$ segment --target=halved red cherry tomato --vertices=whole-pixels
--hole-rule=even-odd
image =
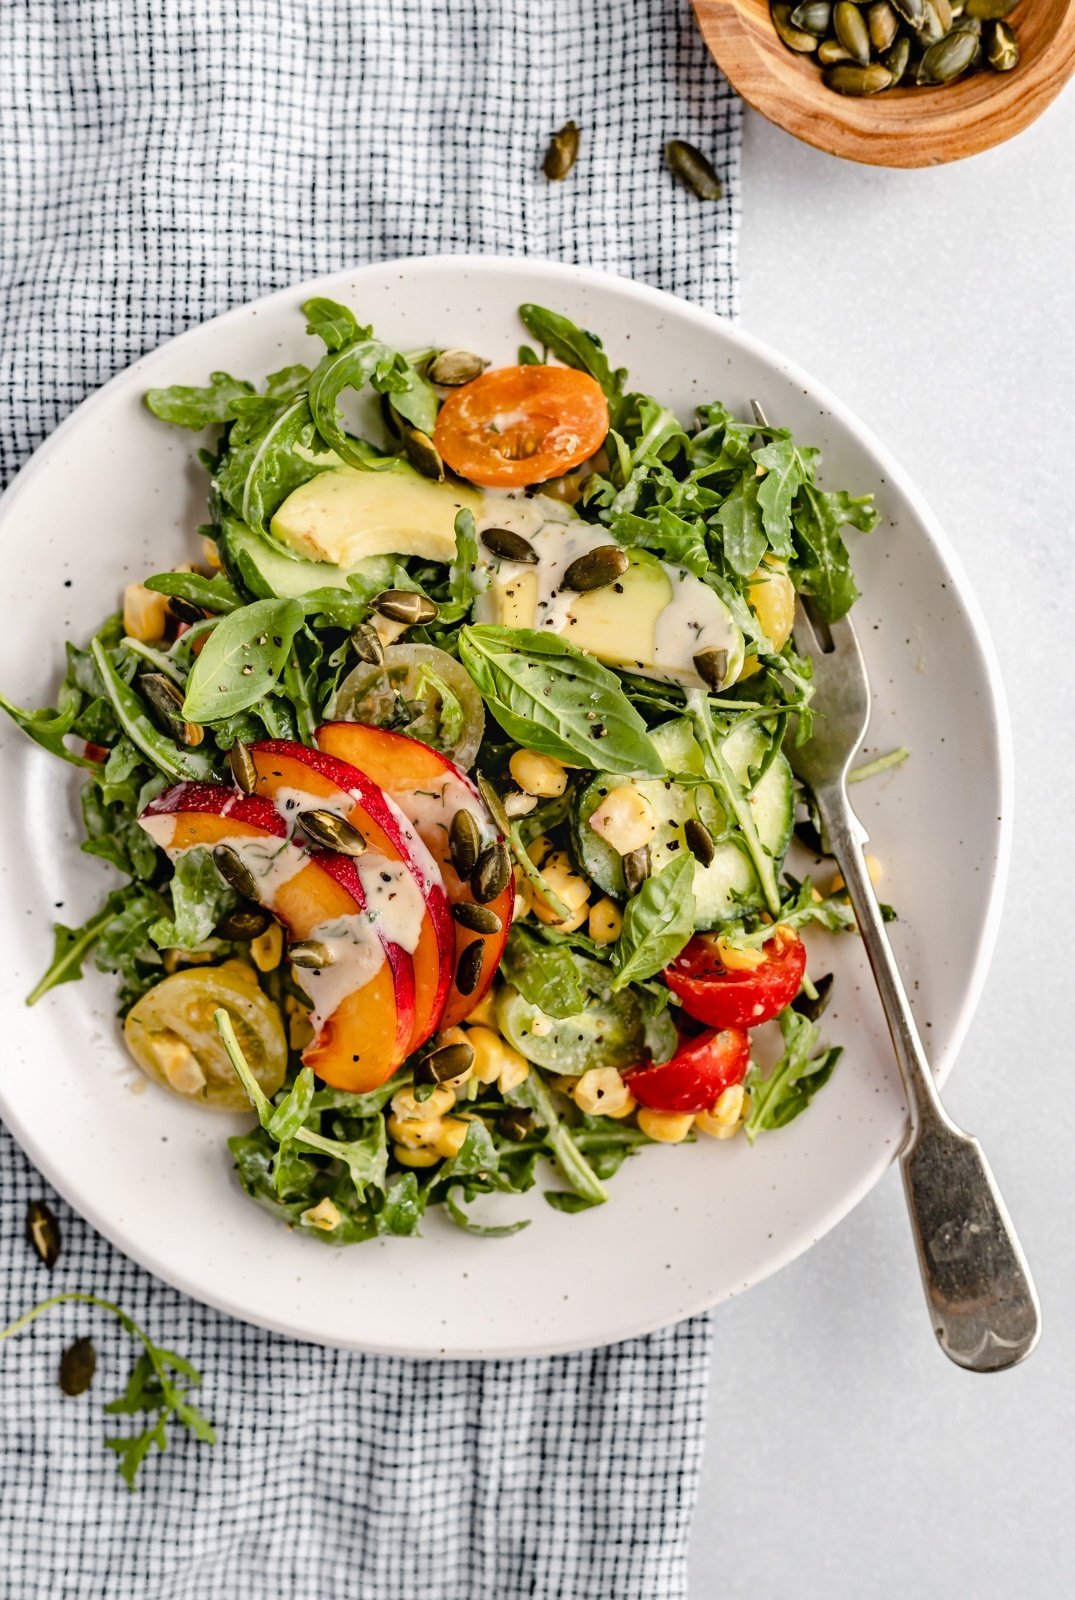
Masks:
[[[608,406],[602,390],[593,378],[572,368],[535,365],[496,369],[455,390],[441,406],[434,432],[434,442],[444,461],[460,476],[482,486],[507,488],[527,486],[559,476],[590,458],[603,443],[609,428]]]
[[[715,1028],[752,1028],[779,1015],[799,992],[806,965],[805,947],[795,934],[785,930],[762,947],[766,962],[752,970],[729,970],[721,962],[714,943],[704,936],[696,935],[663,973],[666,982],[690,1016]]]
[[[749,1064],[749,1042],[747,1034],[737,1027],[716,1032],[707,1032],[681,1042],[680,1048],[669,1061],[635,1069],[623,1075],[636,1100],[650,1109],[672,1113],[699,1113],[711,1109],[723,1090],[744,1080]]]

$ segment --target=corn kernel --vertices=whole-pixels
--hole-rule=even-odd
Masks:
[[[342,1219],[340,1211],[331,1199],[326,1196],[320,1200],[316,1206],[309,1208],[301,1213],[300,1221],[305,1224],[313,1226],[322,1231],[333,1231],[339,1224]]]
[[[314,1030],[308,1008],[291,995],[286,995],[284,1004],[288,1027],[288,1041],[291,1048],[299,1051],[314,1039]]]
[[[466,1138],[468,1123],[464,1119],[448,1118],[441,1123],[441,1131],[433,1146],[438,1156],[447,1159],[458,1155]]]
[[[503,1066],[497,1080],[500,1091],[504,1094],[517,1087],[529,1076],[530,1064],[520,1053],[514,1050],[510,1050],[508,1059]]]
[[[540,835],[527,846],[527,854],[533,865],[540,868],[552,849],[552,841],[547,835]]]
[[[439,1115],[428,1119],[402,1118],[393,1114],[387,1120],[387,1132],[392,1139],[408,1148],[421,1148],[435,1145],[442,1131],[442,1120]]]
[[[493,1027],[473,1026],[467,1028],[467,1041],[474,1051],[473,1076],[480,1083],[488,1085],[496,1082],[510,1049]]]
[[[411,1088],[399,1090],[392,1098],[391,1105],[393,1113],[402,1121],[415,1121],[422,1122],[439,1119],[454,1107],[455,1099],[453,1091],[445,1086],[437,1086],[425,1100],[417,1101]]]
[[[743,1125],[739,1122],[729,1124],[719,1123],[709,1111],[696,1115],[695,1124],[699,1132],[717,1140],[726,1140],[734,1136]]]
[[[468,1015],[465,1020],[468,1026],[477,1024],[496,1028],[496,993],[494,989],[490,989]]]
[[[167,1083],[178,1093],[189,1097],[198,1093],[206,1086],[206,1076],[193,1052],[185,1042],[172,1032],[166,1031],[151,1036],[150,1043],[153,1055]]]
[[[549,888],[568,907],[569,916],[563,919],[556,910],[543,899],[539,891],[531,891],[533,910],[541,922],[565,931],[574,931],[587,919],[590,885],[572,870],[569,859],[564,852],[554,852],[542,866],[542,874]]]
[[[222,570],[222,565],[216,541],[206,537],[202,541],[202,553],[204,564],[214,572]]]
[[[876,856],[869,854],[865,856],[865,864],[871,881],[876,887],[882,881],[884,874],[883,865]],[[841,873],[837,872],[832,881],[829,891],[830,895],[834,895],[846,889],[846,883]]]
[[[554,758],[525,749],[515,751],[509,761],[509,770],[513,779],[526,794],[540,798],[553,798],[561,796],[565,791],[567,784],[567,773],[562,764]]]
[[[612,788],[589,818],[589,826],[608,845],[622,856],[642,848],[651,842],[657,832],[657,819],[652,806],[646,797],[633,785],[627,784]]]
[[[643,1133],[653,1141],[665,1143],[675,1143],[682,1142],[690,1132],[695,1120],[694,1116],[687,1114],[667,1113],[643,1107],[638,1111],[638,1124]]]
[[[767,957],[762,949],[738,946],[725,940],[721,935],[715,941],[717,957],[728,971],[753,971],[765,964]]]
[[[607,1115],[615,1117],[625,1115],[628,1102],[632,1099],[631,1093],[620,1074],[614,1067],[589,1069],[581,1075],[573,1091],[574,1103],[587,1115]]]
[[[393,1155],[400,1164],[412,1168],[427,1168],[436,1165],[441,1158],[434,1147],[410,1148],[398,1144],[393,1146]]]
[[[251,957],[258,970],[266,973],[278,967],[281,961],[284,947],[282,926],[274,920],[264,932],[251,941],[250,948]]]
[[[123,627],[127,635],[142,642],[151,643],[163,639],[166,632],[169,610],[167,597],[149,590],[141,584],[133,583],[125,586],[123,602]]]
[[[178,948],[168,948],[162,954],[162,965],[165,972],[170,975],[183,966],[194,966],[212,964],[216,958],[212,951],[188,951]]]
[[[597,944],[612,944],[619,937],[623,920],[622,913],[617,905],[609,897],[604,897],[590,908],[588,920],[588,935]]]

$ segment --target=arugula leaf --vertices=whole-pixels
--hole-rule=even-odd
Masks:
[[[235,401],[253,393],[253,385],[243,380],[238,380],[223,372],[213,372],[207,387],[174,386],[148,390],[144,398],[148,409],[160,420],[196,431],[235,419]]]
[[[441,618],[446,622],[456,622],[469,614],[478,591],[476,578],[479,568],[479,558],[475,519],[470,509],[462,508],[456,516],[454,526],[456,542],[456,553],[449,569],[449,590],[452,602],[450,606],[441,606]]]
[[[215,614],[229,612],[240,608],[244,602],[227,578],[221,573],[210,579],[196,573],[178,572],[173,571],[155,575],[144,580],[144,588],[169,596],[177,596]]]
[[[622,397],[624,385],[628,375],[626,369],[613,370],[598,340],[592,335],[582,331],[570,319],[531,303],[519,307],[520,318],[530,335],[567,365],[588,373],[598,382],[609,401],[616,402]]]
[[[653,977],[678,955],[693,934],[695,925],[694,857],[686,852],[668,863],[661,872],[647,879],[640,890],[627,901],[621,932],[612,953],[615,975],[612,982],[612,991],[618,991],[630,983]]]
[[[465,1192],[463,1185],[450,1185],[444,1197],[447,1211],[452,1221],[463,1230],[471,1235],[485,1237],[506,1237],[514,1234],[529,1226],[529,1219],[521,1219],[512,1223],[493,1225],[476,1223],[468,1215],[464,1206]]]
[[[781,434],[753,453],[753,460],[767,471],[760,483],[757,497],[768,542],[775,553],[783,558],[790,558],[793,553],[791,533],[791,511],[793,499],[802,482],[802,461],[789,435]]]
[[[722,532],[724,553],[733,571],[741,577],[750,577],[758,566],[768,546],[767,536],[763,526],[759,501],[760,488],[757,478],[753,475],[740,479],[721,505],[715,520]]]
[[[799,556],[798,577],[814,599],[825,622],[836,621],[850,610],[859,593],[852,574],[849,555],[840,531],[843,526],[850,525],[863,532],[871,531],[879,519],[872,495],[853,497],[845,491],[824,493],[810,481],[804,481],[794,501],[794,528]],[[803,457],[811,452],[799,452]]]
[[[190,1398],[191,1391],[201,1384],[200,1374],[190,1362],[173,1351],[159,1345],[117,1304],[95,1295],[76,1291],[68,1291],[46,1298],[0,1331],[0,1342],[22,1331],[43,1313],[62,1303],[75,1302],[96,1307],[114,1316],[127,1333],[144,1347],[130,1375],[124,1394],[104,1407],[106,1414],[133,1415],[145,1411],[151,1414],[141,1434],[105,1439],[105,1446],[117,1454],[119,1473],[132,1491],[136,1488],[137,1473],[153,1446],[163,1452],[168,1446],[167,1426],[173,1419],[184,1425],[198,1441],[214,1445],[217,1436],[211,1424]]]
[[[574,1016],[583,1011],[586,997],[578,966],[567,945],[550,945],[521,924],[515,924],[511,930],[501,965],[502,976],[521,993],[524,999],[548,1016],[559,1018]]]
[[[591,1204],[601,1204],[609,1198],[607,1192],[575,1141],[571,1132],[556,1112],[551,1096],[539,1072],[532,1069],[525,1080],[506,1095],[508,1101],[531,1110],[544,1130],[544,1141],[556,1161],[563,1176],[577,1195]]]
[[[91,643],[91,654],[104,686],[104,690],[127,737],[158,769],[174,780],[186,779],[203,782],[213,776],[213,764],[203,751],[180,745],[162,732],[150,716],[137,692],[123,679],[98,635]]]
[[[292,396],[250,396],[236,403],[237,418],[229,435],[227,451],[214,477],[214,487],[246,524],[262,531],[273,513],[293,490],[317,474],[340,464],[337,458],[319,436],[305,392]]]
[[[417,376],[403,359],[380,341],[368,339],[347,345],[325,357],[311,375],[308,395],[309,409],[319,434],[342,461],[359,468],[368,469],[379,464],[365,442],[354,439],[344,428],[338,408],[339,395],[349,389],[359,392],[371,383],[380,393],[388,394],[403,416],[415,408]],[[381,463],[386,469],[398,466],[396,457],[385,457]]]
[[[305,615],[304,605],[298,600],[262,599],[231,613],[215,626],[201,654],[197,657],[187,683],[183,715],[196,723],[212,722],[245,710],[263,699],[279,679]]]
[[[53,956],[45,973],[26,999],[26,1004],[31,1007],[55,986],[81,978],[84,958],[99,938],[102,929],[113,914],[107,904],[78,929],[72,929],[60,924],[55,924]]]
[[[759,1132],[786,1126],[805,1110],[814,1095],[828,1082],[842,1052],[840,1047],[828,1048],[815,1056],[814,1052],[820,1031],[808,1018],[789,1008],[778,1019],[785,1045],[785,1052],[767,1077],[752,1065],[744,1085],[752,1100],[745,1124],[746,1137],[753,1143]]]
[[[370,338],[373,329],[361,326],[348,308],[327,298],[315,297],[305,302],[301,308],[307,319],[307,332],[322,339],[330,352],[334,352],[349,344]]]
[[[519,744],[571,764],[597,770],[657,777],[665,775],[663,766],[640,715],[628,701],[614,673],[558,636],[494,626],[467,626],[459,633],[459,654],[497,723]]]
[[[32,739],[50,753],[76,766],[93,769],[97,763],[67,748],[63,741],[71,732],[79,716],[83,698],[81,692],[67,680],[60,688],[57,709],[28,710],[18,707],[0,694],[0,708]]]
[[[120,972],[129,982],[138,980],[143,966],[159,967],[159,959],[149,947],[149,929],[165,909],[165,903],[157,891],[132,885],[109,898],[109,906],[111,914],[101,930],[95,953],[95,963],[101,972]]]
[[[170,887],[173,909],[172,917],[158,919],[148,930],[149,940],[159,948],[177,948],[189,951],[208,938],[223,915],[237,904],[237,897],[219,873],[208,849],[198,847],[183,852],[176,861]]]

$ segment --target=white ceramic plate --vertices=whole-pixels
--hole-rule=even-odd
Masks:
[[[573,1217],[552,1210],[537,1191],[509,1208],[534,1220],[509,1240],[472,1239],[431,1215],[421,1237],[335,1251],[283,1230],[238,1190],[225,1142],[231,1120],[185,1106],[143,1081],[126,1059],[113,1017],[112,981],[93,972],[28,1010],[20,1002],[49,960],[53,918],[77,925],[110,887],[110,869],[78,853],[77,778],[3,722],[0,728],[5,825],[0,843],[0,964],[6,990],[0,1112],[29,1155],[69,1201],[122,1250],[177,1287],[236,1316],[315,1342],[421,1356],[545,1354],[623,1339],[695,1312],[758,1282],[830,1230],[877,1181],[901,1144],[905,1103],[858,941],[815,938],[813,970],[835,969],[838,983],[824,1033],[847,1048],[832,1082],[794,1126],[758,1140],[647,1150],[620,1171],[607,1206]],[[885,893],[901,910],[892,935],[933,1062],[942,1076],[956,1054],[980,991],[999,915],[1010,811],[1008,733],[996,664],[978,611],[945,537],[903,474],[857,420],[801,371],[735,328],[661,293],[591,271],[535,262],[452,257],[371,266],[284,291],[194,329],[133,366],[77,410],[36,454],[0,504],[8,610],[0,641],[0,684],[17,703],[45,704],[60,677],[65,636],[83,639],[114,606],[123,583],[193,554],[192,531],[204,515],[204,482],[189,435],[154,422],[140,403],[148,386],[202,382],[216,368],[255,378],[313,353],[298,306],[313,292],[346,301],[389,342],[407,349],[444,341],[510,362],[521,336],[517,304],[537,300],[600,332],[614,361],[630,366],[633,382],[689,413],[696,402],[719,397],[742,414],[756,395],[772,417],[823,449],[827,484],[877,492],[883,522],[853,550],[863,598],[856,612],[876,694],[869,748],[911,747],[907,766],[854,792],[886,872]]]

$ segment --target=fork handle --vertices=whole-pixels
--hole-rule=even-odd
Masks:
[[[910,1129],[900,1160],[922,1281],[938,1341],[948,1358],[969,1370],[993,1372],[1015,1364],[1031,1351],[1040,1333],[1040,1310],[1029,1270],[988,1163],[978,1141],[960,1130],[945,1113],[920,1039],[861,849],[866,837],[842,787],[817,792],[818,807],[847,889],[878,990],[908,1098]]]

